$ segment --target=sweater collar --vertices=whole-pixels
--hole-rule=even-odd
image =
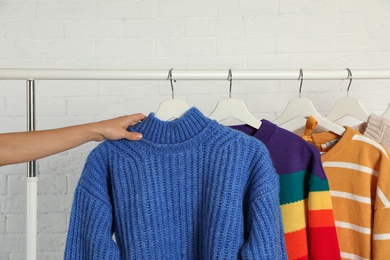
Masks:
[[[278,127],[274,124],[268,121],[269,120],[261,119],[262,123],[259,129],[256,129],[248,125],[241,125],[231,126],[231,128],[238,130],[247,134],[259,140],[263,143],[265,144],[272,136]]]
[[[149,114],[147,118],[140,123],[132,127],[131,126],[131,131],[138,132],[142,133],[143,137],[142,139],[149,142],[156,144],[170,145],[182,143],[197,136],[213,121],[204,116],[196,107],[192,107],[182,116],[178,119],[171,121],[163,121],[157,118],[153,112]]]

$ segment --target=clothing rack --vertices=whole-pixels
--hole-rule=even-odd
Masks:
[[[240,70],[233,70],[230,75],[229,70],[171,70],[171,74],[166,70],[114,70],[102,69],[98,70],[84,69],[0,69],[0,80],[26,80],[27,90],[27,131],[35,131],[35,81],[38,80],[231,80],[315,80],[340,80],[351,79],[350,75],[347,69],[335,70]],[[37,242],[37,188],[38,178],[36,175],[36,161],[28,162],[26,184],[27,182],[27,211],[26,215],[27,219],[26,236],[27,241],[26,246],[26,259],[31,260],[36,260]],[[353,79],[390,79],[390,69],[388,70],[351,70]]]
[[[65,69],[0,69],[0,80],[164,80],[168,79],[168,70],[115,70]],[[232,70],[232,80],[291,80],[298,79],[300,74],[300,70]],[[228,70],[172,70],[172,80],[224,80],[228,79]],[[304,80],[338,80],[349,79],[348,69],[340,70],[302,70]],[[388,70],[350,70],[353,74],[353,79],[390,79],[390,69]]]

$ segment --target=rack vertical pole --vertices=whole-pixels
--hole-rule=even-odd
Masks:
[[[36,161],[31,161],[27,163],[26,193],[27,197],[26,202],[27,202],[26,225],[27,229],[26,236],[26,260],[36,260],[37,254],[37,190],[38,178],[36,174]],[[27,131],[35,131],[35,80],[27,80],[26,84],[27,90],[26,97],[27,95]]]

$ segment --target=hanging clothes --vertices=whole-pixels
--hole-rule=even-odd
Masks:
[[[259,140],[264,143],[268,150],[274,166],[280,178],[280,208],[281,206],[287,253],[289,259],[340,259],[340,251],[337,238],[328,181],[322,166],[319,152],[314,147],[303,140],[298,136],[266,120],[262,120],[262,124],[258,130],[247,125],[232,126],[232,128],[243,132]]]
[[[350,127],[346,127],[346,132],[341,137],[331,132],[313,134],[317,121],[311,116],[307,121],[303,138],[317,147],[319,151],[323,153],[321,157],[326,174],[328,178],[330,187],[336,227],[342,258],[351,259],[387,259],[390,255],[390,173],[390,164],[389,155],[384,147],[359,133]]]
[[[375,114],[370,114],[369,118],[367,123],[363,123],[353,128],[357,129],[361,134],[362,134],[386,147],[389,151],[390,149],[390,120],[383,118],[382,118]]]
[[[152,113],[143,121],[129,129],[143,134],[142,140],[135,142],[126,140],[112,141],[105,141],[97,146],[89,155],[76,189],[71,214],[65,253],[65,259],[243,259],[287,259],[286,255],[279,202],[279,185],[278,178],[265,146],[256,140],[243,134],[223,126],[207,118],[197,108],[191,108],[179,119],[172,121],[161,121]],[[111,238],[114,232],[116,242]]]

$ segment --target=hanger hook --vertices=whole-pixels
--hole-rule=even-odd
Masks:
[[[352,81],[352,73],[350,69],[348,68],[345,69],[348,71],[348,78],[346,78],[350,80],[349,84],[347,88],[347,97],[349,97],[349,92]]]
[[[229,69],[228,76],[228,81],[230,81],[229,96],[229,98],[231,98],[232,84],[232,71],[233,70]]]
[[[301,94],[303,82],[303,71],[301,67],[300,69],[299,76],[298,80],[300,80],[299,97],[300,99],[301,95]]]
[[[172,73],[173,69],[172,67],[169,71],[168,78],[170,81],[172,93],[172,99],[174,99],[174,91],[173,82],[175,82],[177,81],[172,79]]]

